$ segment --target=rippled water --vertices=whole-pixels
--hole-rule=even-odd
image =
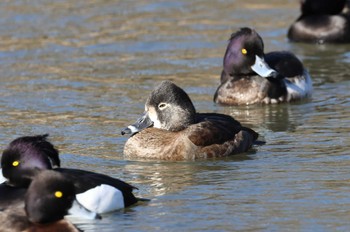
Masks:
[[[86,231],[282,231],[345,231],[350,229],[350,171],[349,140],[350,125],[350,45],[321,45],[289,44],[285,37],[288,26],[298,17],[299,8],[297,0],[252,1],[101,1],[88,0],[32,1],[9,0],[0,2],[0,143],[2,150],[14,137],[50,132],[51,140],[60,149],[63,166],[93,170],[120,178],[138,187],[137,196],[151,198],[150,202],[108,215],[99,221],[73,220]],[[188,92],[199,112],[217,112],[229,114],[260,133],[267,143],[263,146],[255,147],[248,153],[228,158],[190,162],[133,161],[123,159],[123,146],[127,138],[120,135],[120,130],[133,121],[142,113],[146,97],[158,82],[167,79],[173,80]],[[264,39],[265,51],[280,50],[291,50],[302,60],[313,77],[314,93],[312,100],[299,103],[267,106],[229,107],[216,106],[212,101],[213,94],[219,82],[223,56],[229,35],[243,26],[254,27]]]

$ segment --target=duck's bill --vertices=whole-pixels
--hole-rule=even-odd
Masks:
[[[259,76],[264,77],[272,77],[277,75],[277,72],[269,67],[265,60],[256,55],[256,57],[255,62],[253,66],[251,66],[252,70],[258,74]]]
[[[134,124],[130,125],[126,128],[121,131],[121,133],[122,135],[127,134],[134,134],[146,128],[153,126],[153,122],[149,117],[146,111],[143,116],[137,120]]]
[[[92,219],[90,220],[97,219],[101,219],[101,217],[98,213],[94,212],[91,211],[87,209],[76,200],[74,200],[73,203],[72,207],[69,209],[68,214],[71,216],[86,219]]]

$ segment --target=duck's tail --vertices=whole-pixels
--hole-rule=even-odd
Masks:
[[[243,127],[243,131],[244,130],[250,133],[251,135],[252,133],[253,139],[253,145],[262,145],[266,144],[266,141],[258,140],[257,140],[259,136],[259,134],[253,130],[247,127]]]

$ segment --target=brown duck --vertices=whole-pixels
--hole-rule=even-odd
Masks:
[[[125,156],[131,158],[170,160],[192,160],[204,158],[222,157],[247,151],[251,147],[258,136],[256,132],[249,128],[241,126],[241,124],[230,116],[222,114],[212,113],[197,113],[189,97],[180,87],[169,81],[164,81],[152,91],[146,102],[144,115],[133,124],[123,130],[121,134],[132,134],[125,144],[124,151]]]

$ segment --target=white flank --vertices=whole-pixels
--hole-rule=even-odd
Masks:
[[[8,180],[3,176],[1,167],[0,170],[0,184],[5,182],[6,181]]]
[[[99,216],[96,212],[92,212],[85,208],[76,200],[74,200],[73,203],[72,207],[69,209],[68,214],[74,217],[77,217],[87,219],[95,219],[99,218]]]
[[[307,71],[304,71],[304,75],[292,78],[287,78],[286,82],[287,94],[287,101],[298,99],[311,96],[312,92],[312,82],[310,76]]]
[[[125,207],[123,195],[121,191],[109,185],[101,184],[103,185],[98,186],[87,191],[76,195],[77,200],[86,208],[91,211],[98,213],[106,213],[120,209]]]

